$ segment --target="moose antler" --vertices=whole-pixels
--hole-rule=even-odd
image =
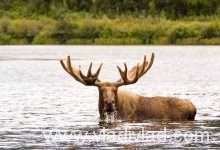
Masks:
[[[123,72],[122,70],[118,65],[117,68],[120,74],[121,78],[121,79],[118,80],[115,84],[118,86],[127,85],[132,84],[137,82],[139,78],[145,74],[151,67],[153,63],[154,59],[154,53],[152,53],[151,58],[149,62],[146,60],[146,56],[144,56],[144,60],[142,64],[140,66],[138,62],[138,64],[134,66],[128,71],[128,69],[126,63],[124,63],[124,68],[125,68]]]
[[[98,78],[100,72],[103,64],[100,64],[100,65],[97,71],[93,75],[92,70],[92,62],[90,63],[89,68],[87,74],[88,75],[84,75],[80,69],[74,67],[71,63],[71,60],[69,55],[67,58],[66,64],[62,61],[64,60],[60,60],[60,62],[64,70],[68,73],[76,80],[80,82],[85,85],[90,86],[98,86],[101,82]]]

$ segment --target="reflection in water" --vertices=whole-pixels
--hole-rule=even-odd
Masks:
[[[33,47],[0,47],[0,116],[0,149],[64,149],[134,149],[138,148],[143,149],[162,149],[180,149],[191,148],[218,149],[220,145],[220,94],[219,90],[220,62],[219,63],[220,54],[219,47],[108,47],[61,47],[57,46],[39,47]],[[123,87],[142,95],[151,96],[159,95],[166,96],[174,96],[191,99],[196,106],[198,111],[195,121],[179,122],[174,122],[154,120],[146,120],[142,122],[129,122],[119,121],[111,123],[99,121],[98,110],[98,92],[96,88],[90,87],[86,87],[76,82],[64,72],[57,60],[63,58],[67,55],[71,55],[74,60],[75,65],[81,65],[82,69],[86,70],[89,62],[93,61],[95,65],[104,62],[104,66],[100,76],[113,81],[119,77],[118,73],[115,66],[124,62],[128,62],[128,65],[133,65],[145,54],[151,53],[153,49],[156,55],[155,63],[148,75],[143,77],[137,84],[125,87]]]

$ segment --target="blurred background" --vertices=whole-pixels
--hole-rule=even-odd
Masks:
[[[143,44],[178,44],[182,45],[209,44],[209,45],[220,44],[220,0],[132,0],[0,0],[0,44],[115,44],[134,44],[138,45]]]

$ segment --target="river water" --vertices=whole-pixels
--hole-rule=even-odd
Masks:
[[[184,149],[189,148],[220,149],[220,47],[202,46],[111,46],[0,46],[0,149],[47,149],[133,149]],[[115,66],[127,62],[129,67],[143,60],[144,53],[148,56],[151,52],[155,52],[155,61],[150,71],[139,80],[136,84],[123,87],[121,87],[141,95],[150,96],[172,96],[189,99],[194,103],[197,108],[196,120],[187,122],[170,122],[151,120],[146,120],[142,122],[118,122],[112,125],[108,125],[104,126],[99,124],[98,105],[98,90],[94,87],[87,87],[77,82],[66,73],[63,70],[58,60],[64,58],[68,55],[72,56],[72,61],[76,66],[80,66],[82,70],[86,71],[91,60],[97,67],[99,63],[104,63],[103,69],[101,70],[100,79],[114,81],[120,77]]]

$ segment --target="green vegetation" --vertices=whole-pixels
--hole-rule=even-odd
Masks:
[[[220,0],[142,0],[138,1],[132,0],[2,0],[0,3],[0,44],[220,44]]]

